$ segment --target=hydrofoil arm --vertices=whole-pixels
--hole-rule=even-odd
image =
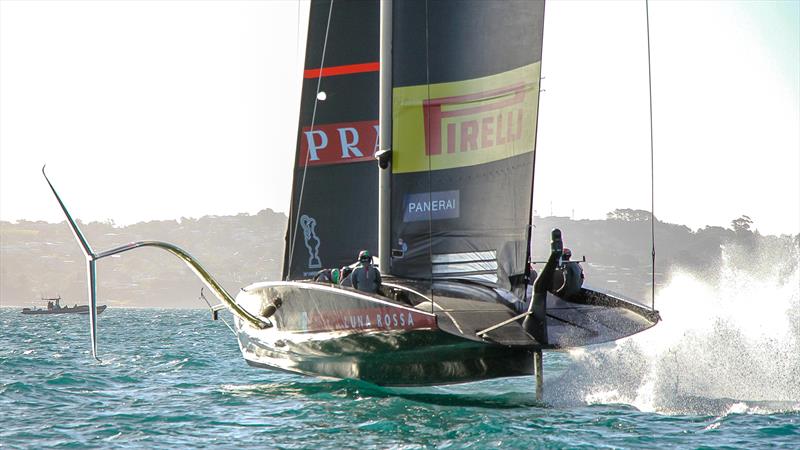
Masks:
[[[85,256],[87,263],[87,276],[89,300],[89,312],[92,353],[93,357],[97,358],[97,314],[96,261],[100,259],[142,247],[156,247],[165,250],[181,259],[219,299],[232,313],[243,320],[260,329],[271,327],[271,323],[250,313],[237,304],[234,299],[195,258],[182,249],[170,243],[158,241],[144,241],[134,242],[98,253],[94,252],[47,176],[43,165],[42,172],[48,184],[66,217],[68,223]]]

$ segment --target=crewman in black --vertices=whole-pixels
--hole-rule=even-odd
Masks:
[[[560,278],[561,283],[555,283],[555,286],[560,286],[554,293],[560,297],[565,299],[569,299],[580,292],[584,279],[584,274],[579,262],[570,260],[572,254],[570,249],[563,248],[562,261],[563,265],[557,272],[556,276]]]

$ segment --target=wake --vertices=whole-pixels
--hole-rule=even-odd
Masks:
[[[656,306],[664,320],[652,329],[612,345],[571,352],[572,364],[559,379],[546,382],[545,401],[554,406],[619,403],[631,405],[640,410],[672,414],[772,413],[786,411],[800,411],[800,273],[796,261],[789,261],[789,268],[765,266],[763,270],[741,270],[734,262],[743,260],[732,249],[724,252],[719,277],[712,281],[700,279],[687,272],[675,272],[666,286],[657,293]]]

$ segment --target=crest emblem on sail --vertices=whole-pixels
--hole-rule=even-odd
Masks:
[[[315,219],[306,215],[302,215],[300,219],[300,225],[303,230],[305,248],[306,247],[309,253],[308,264],[308,268],[321,268],[322,264],[319,255],[319,247],[321,242],[316,233],[316,226],[317,224]]]

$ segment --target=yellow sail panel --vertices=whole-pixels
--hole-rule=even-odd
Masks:
[[[472,80],[393,88],[393,173],[404,173],[472,166],[500,160],[533,151],[536,132],[536,121],[541,63],[537,62],[509,71]]]

